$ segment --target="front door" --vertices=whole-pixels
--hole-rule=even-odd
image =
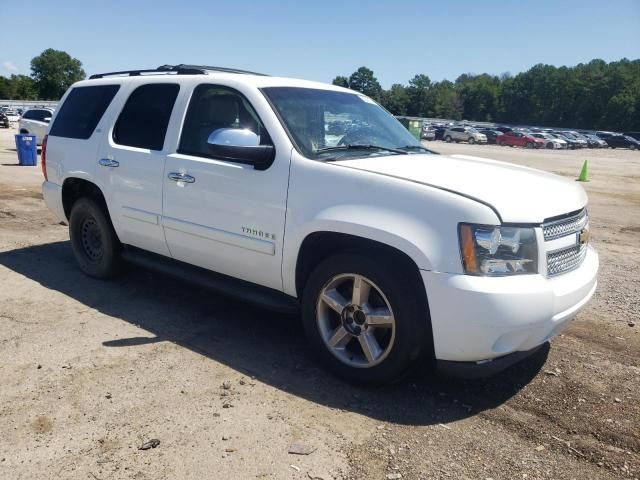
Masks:
[[[155,82],[139,86],[133,90],[122,110],[111,132],[107,135],[100,148],[97,175],[101,177],[101,182],[107,190],[106,195],[115,229],[122,242],[164,255],[169,255],[160,221],[162,209],[162,193],[165,156],[164,145],[167,128],[179,90],[179,85],[175,84]]]
[[[291,152],[277,149],[274,163],[265,170],[257,170],[250,164],[220,159],[210,154],[207,141],[210,133],[220,128],[237,128],[248,129],[260,136],[260,144],[271,144],[271,139],[255,110],[243,94],[231,88],[210,84],[201,84],[194,89],[186,114],[177,152],[167,156],[164,175],[163,225],[168,246],[173,257],[181,261],[282,291],[281,264],[286,200]]]

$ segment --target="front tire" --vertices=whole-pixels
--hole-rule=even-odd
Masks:
[[[429,353],[433,357],[428,325],[430,321],[423,288],[411,273],[390,262],[378,261],[356,254],[341,254],[326,259],[317,266],[311,274],[304,289],[302,304],[302,316],[305,333],[314,352],[335,375],[355,383],[374,385],[385,384],[401,377],[422,354]]]
[[[452,139],[452,137],[450,136],[446,136],[445,138],[445,142],[450,143],[451,143]]]
[[[469,137],[468,143],[472,145],[475,144],[475,140],[472,136],[470,139]]]
[[[100,279],[110,278],[118,274],[122,266],[121,251],[121,245],[113,228],[105,206],[92,198],[84,197],[76,201],[72,206],[69,223],[69,232],[74,256],[81,270],[89,276]]]

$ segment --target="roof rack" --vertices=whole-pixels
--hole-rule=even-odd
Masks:
[[[189,75],[205,75],[210,71],[227,73],[244,74],[266,76],[265,74],[237,69],[222,67],[180,64],[178,65],[164,65],[160,66],[155,69],[148,69],[121,71],[103,73],[91,75],[88,79],[97,79],[109,76],[139,76],[145,74],[153,75],[154,74],[166,74]]]

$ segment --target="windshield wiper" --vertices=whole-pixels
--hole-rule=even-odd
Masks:
[[[421,150],[432,154],[436,154],[438,153],[434,151],[427,148],[423,146],[415,145],[409,145],[401,147],[398,148],[404,151]]]
[[[376,150],[392,152],[398,154],[407,154],[409,153],[405,150],[395,148],[391,148],[377,145],[367,144],[348,144],[339,146],[327,147],[319,149],[315,153],[317,154],[327,152],[339,151],[352,150]]]

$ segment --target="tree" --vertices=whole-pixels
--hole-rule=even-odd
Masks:
[[[336,76],[332,82],[333,85],[349,88],[349,80],[347,77],[343,76]]]
[[[349,88],[356,90],[376,100],[381,100],[382,87],[374,75],[373,71],[364,66],[361,67],[349,77]]]
[[[71,57],[67,52],[51,49],[47,49],[38,56],[33,58],[31,62],[32,77],[35,82],[38,93],[40,99],[52,100],[56,100],[60,99],[69,86],[75,82],[84,79],[86,75],[79,60]]]
[[[409,82],[409,87],[406,89],[410,100],[408,107],[408,114],[412,116],[417,116],[428,117],[433,115],[434,111],[434,101],[431,90],[432,83],[429,77],[423,74],[416,74]]]
[[[383,92],[382,99],[382,105],[394,115],[407,115],[408,107],[410,100],[406,87],[400,84],[393,84],[389,90]]]
[[[29,100],[34,100],[38,98],[37,94],[37,90],[33,79],[25,75],[11,75],[11,78],[0,77],[0,99],[6,99]]]

